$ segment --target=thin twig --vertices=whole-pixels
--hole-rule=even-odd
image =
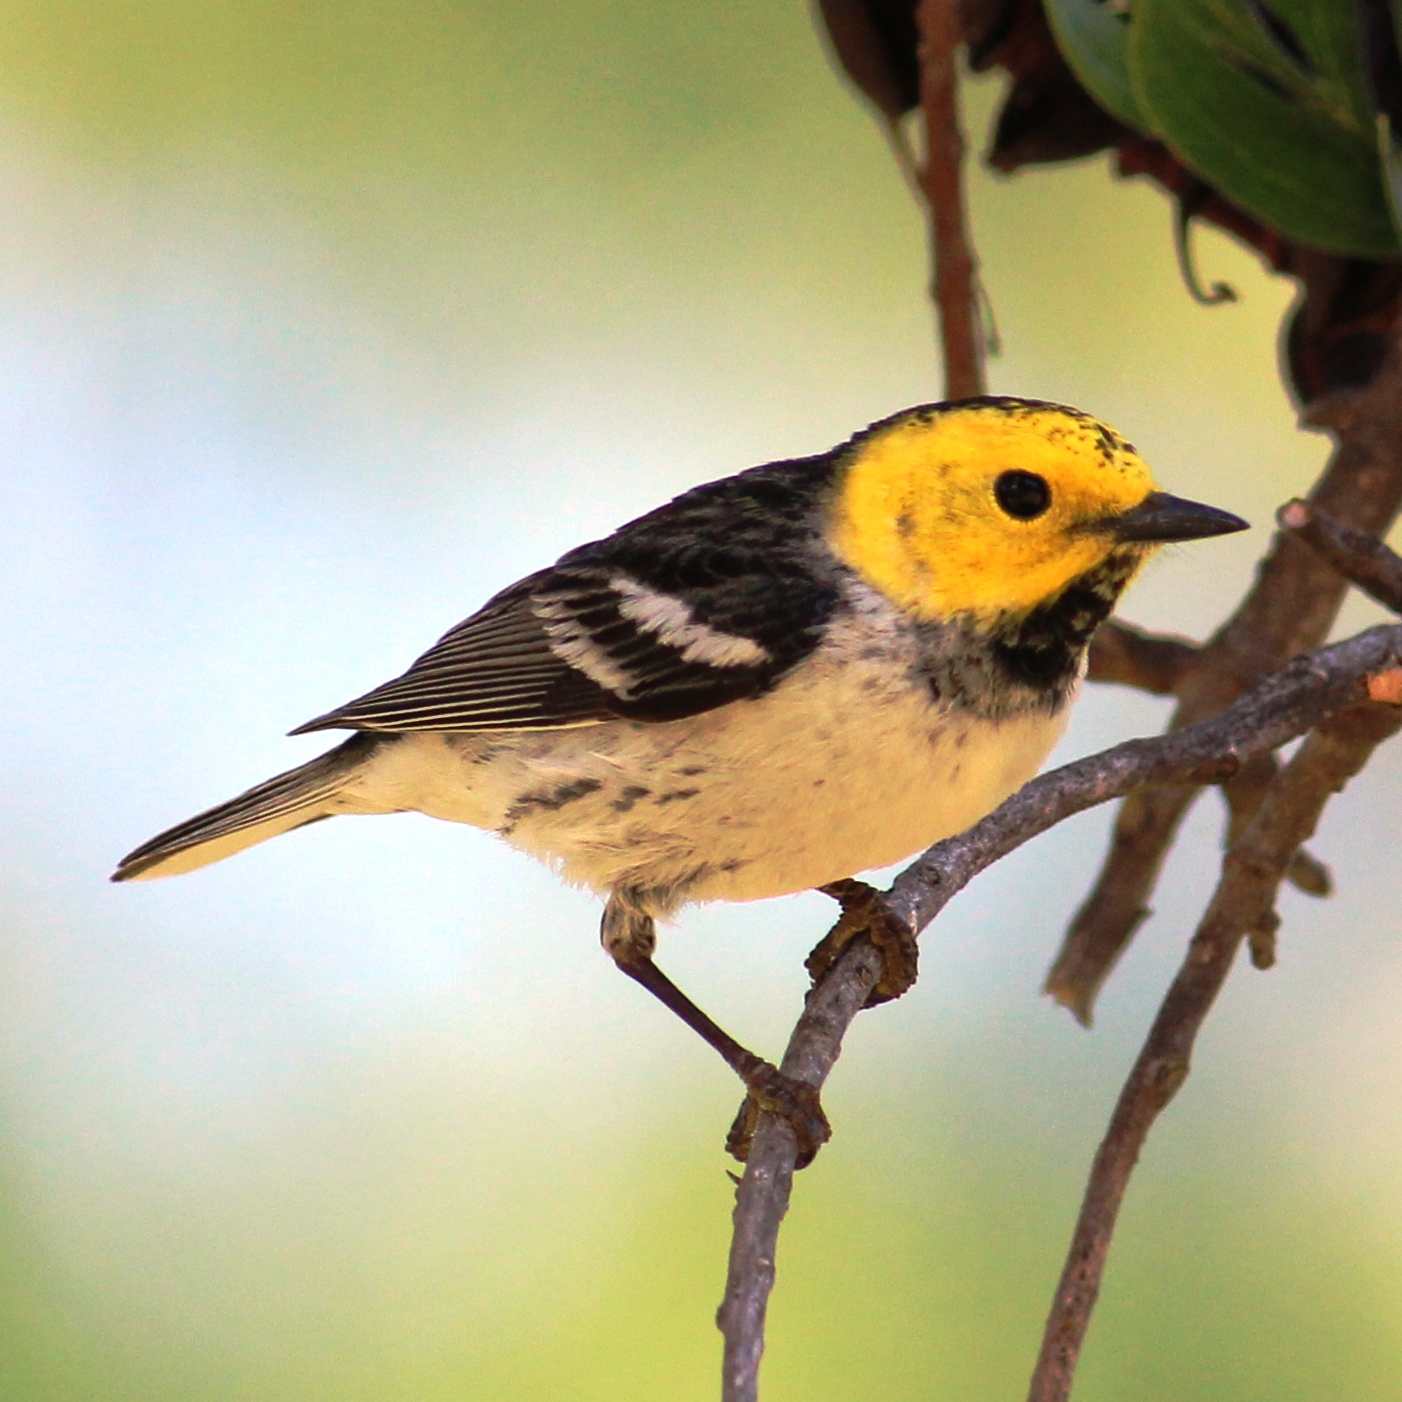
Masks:
[[[1392,611],[1402,613],[1402,559],[1374,535],[1348,527],[1327,512],[1297,498],[1282,507],[1276,516],[1282,529],[1305,542],[1347,580]],[[1245,829],[1261,803],[1279,767],[1273,755],[1261,755],[1223,787],[1231,811],[1225,845],[1229,847]],[[1301,848],[1291,857],[1285,878],[1303,892],[1320,897],[1332,894],[1332,877],[1327,867]],[[1270,942],[1264,938],[1252,944],[1252,957],[1259,967],[1269,967]]]
[[[1114,619],[1101,626],[1092,639],[1089,651],[1087,678],[1093,682],[1124,685],[1156,695],[1174,695],[1200,650],[1195,644],[1176,637],[1152,634]],[[1224,848],[1234,842],[1254,814],[1279,765],[1272,754],[1257,756],[1222,788],[1230,813]],[[1332,876],[1327,866],[1302,848],[1292,857],[1286,879],[1303,892],[1321,899],[1332,893]]]
[[[1180,701],[1170,726],[1189,726],[1221,711],[1258,678],[1325,638],[1347,587],[1334,568],[1290,532],[1281,531],[1259,567],[1256,581],[1235,612],[1200,652],[1177,686]],[[1148,913],[1148,900],[1183,816],[1201,789],[1182,785],[1135,794],[1122,804],[1100,877],[1075,916],[1046,980],[1046,991],[1088,1026],[1099,988]],[[1313,407],[1310,418],[1337,433],[1337,445],[1326,470],[1311,492],[1310,503],[1355,530],[1384,532],[1402,506],[1402,353],[1395,334],[1392,352],[1367,386]]]
[[[1089,651],[1087,679],[1093,682],[1124,685],[1156,695],[1174,695],[1199,652],[1197,645],[1172,636],[1151,634],[1131,625],[1113,620],[1101,626],[1092,639]],[[1222,788],[1230,812],[1224,847],[1234,842],[1254,814],[1279,765],[1272,754],[1257,756]],[[1287,871],[1287,880],[1304,893],[1320,898],[1332,895],[1332,877],[1327,865],[1302,849],[1295,854]]]
[[[1057,1290],[1028,1395],[1029,1402],[1065,1402],[1098,1293],[1119,1209],[1150,1127],[1187,1078],[1194,1040],[1227,976],[1242,939],[1264,932],[1273,939],[1275,898],[1290,857],[1313,832],[1319,816],[1331,795],[1360,770],[1376,745],[1402,727],[1399,709],[1367,703],[1342,710],[1322,723],[1276,777],[1258,811],[1225,858],[1219,883],[1119,1098],[1109,1127],[1095,1159],[1073,1240]]]
[[[1036,778],[971,829],[932,847],[899,875],[881,901],[891,915],[915,932],[922,931],[973,877],[1019,846],[1069,816],[1149,785],[1222,782],[1257,754],[1268,752],[1313,728],[1330,713],[1365,697],[1366,678],[1397,668],[1402,657],[1402,625],[1382,626],[1295,660],[1214,719],[1166,735],[1130,741]],[[796,1148],[792,1131],[784,1121],[763,1113],[737,1194],[727,1288],[717,1321],[725,1337],[724,1402],[752,1402],[756,1398],[767,1302],[774,1283],[776,1242],[791,1190]],[[781,1065],[785,1073],[821,1087],[838,1055],[844,1035],[880,974],[880,961],[870,943],[857,940],[811,995]]]
[[[1152,634],[1116,619],[1100,626],[1092,638],[1089,650],[1087,678],[1091,681],[1129,686],[1156,695],[1175,695],[1180,682],[1199,650],[1196,644],[1178,637]]]
[[[1229,284],[1215,280],[1209,288],[1204,287],[1198,275],[1191,248],[1191,227],[1192,219],[1207,197],[1214,193],[1205,183],[1198,181],[1192,188],[1180,192],[1176,198],[1173,225],[1174,245],[1181,278],[1194,301],[1203,306],[1214,306],[1238,301],[1238,294]]]
[[[1395,612],[1402,613],[1402,559],[1374,535],[1351,528],[1328,513],[1299,498],[1284,505],[1278,514],[1279,525],[1306,543],[1339,573],[1379,603]]]
[[[1226,850],[1237,840],[1255,815],[1280,768],[1280,763],[1274,754],[1257,755],[1233,777],[1230,783],[1221,787],[1228,811],[1228,819],[1222,845]],[[1316,898],[1326,898],[1334,892],[1332,875],[1327,865],[1301,847],[1292,857],[1286,871],[1286,880],[1303,893]]]
[[[984,394],[985,382],[977,287],[977,262],[967,228],[963,169],[964,143],[959,117],[956,52],[962,36],[956,0],[921,0],[916,15],[920,32],[921,102],[925,123],[926,157],[921,180],[929,212],[934,270],[933,297],[938,314],[945,372],[945,398],[954,399]]]

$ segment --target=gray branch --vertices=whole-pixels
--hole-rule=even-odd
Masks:
[[[1402,727],[1402,713],[1396,705],[1361,704],[1345,707],[1323,720],[1274,780],[1249,823],[1226,855],[1218,885],[1117,1102],[1108,1129],[1096,1155],[1066,1262],[1054,1296],[1027,1402],[1067,1402],[1079,1356],[1099,1290],[1121,1204],[1150,1128],[1187,1078],[1196,1037],[1228,975],[1243,939],[1273,938],[1279,922],[1273,905],[1292,856],[1311,835],[1328,799],[1364,766],[1376,745]]]
[[[1162,736],[1133,740],[1039,776],[969,830],[935,845],[904,870],[881,899],[891,915],[919,934],[980,871],[1067,817],[1116,798],[1159,785],[1222,783],[1246,762],[1308,732],[1333,713],[1367,699],[1366,679],[1402,664],[1402,624],[1373,628],[1353,638],[1298,657],[1214,718]],[[717,1320],[725,1338],[724,1402],[756,1402],[768,1296],[773,1288],[778,1232],[789,1203],[795,1160],[794,1133],[784,1121],[764,1113],[737,1193],[727,1287]],[[837,1058],[847,1030],[880,974],[879,956],[863,938],[854,942],[809,998],[782,1062],[784,1072],[820,1088]]]

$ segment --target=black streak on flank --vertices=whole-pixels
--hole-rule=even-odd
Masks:
[[[507,811],[503,825],[499,830],[502,835],[509,835],[520,821],[534,812],[548,812],[557,811],[569,803],[598,791],[602,786],[601,780],[582,778],[544,793],[530,794],[523,796]]]
[[[699,794],[699,789],[693,788],[672,791],[658,796],[656,800],[657,806],[663,806],[675,801],[689,799]]]
[[[611,806],[615,812],[625,813],[631,810],[639,800],[648,796],[652,790],[642,786],[628,785],[622,791],[620,797],[612,802]]]

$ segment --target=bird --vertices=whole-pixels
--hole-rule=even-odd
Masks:
[[[1033,776],[1061,734],[1082,679],[1090,637],[1157,547],[1246,529],[1237,515],[1163,492],[1130,442],[1087,412],[1040,400],[987,396],[914,406],[877,421],[828,452],[765,464],[697,487],[499,592],[392,680],[290,732],[352,731],[338,746],[154,837],[121,860],[113,881],[186,873],[295,828],[339,815],[415,811],[489,830],[604,898],[601,941],[616,963],[698,1031],[743,1078],[754,1104],[786,1114],[795,1125],[805,1163],[827,1132],[816,1094],[741,1046],[699,1009],[653,962],[657,925],[693,902],[757,900],[816,887],[841,900],[847,929],[872,933],[887,963],[873,999],[899,995],[914,978],[914,935],[891,926],[856,874],[892,864],[972,825]]]

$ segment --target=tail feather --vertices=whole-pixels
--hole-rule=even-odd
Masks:
[[[315,760],[270,779],[227,802],[199,814],[159,834],[123,858],[111,879],[117,882],[181,874],[202,867],[282,833],[334,815],[342,809],[335,801],[348,779],[378,743],[378,738],[360,733]]]

